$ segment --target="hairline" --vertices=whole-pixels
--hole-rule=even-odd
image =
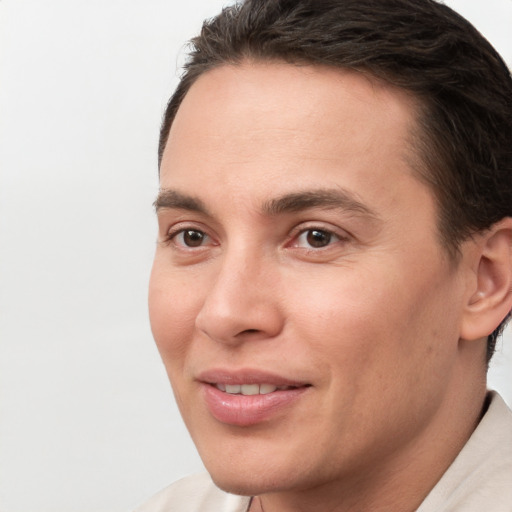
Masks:
[[[460,248],[461,244],[467,237],[461,240],[450,240],[443,218],[443,204],[440,194],[436,192],[434,181],[434,171],[429,168],[424,148],[436,143],[434,138],[429,135],[426,124],[429,115],[432,110],[432,106],[429,101],[417,92],[398,84],[392,82],[390,78],[379,76],[368,68],[339,65],[311,60],[305,58],[287,59],[280,57],[268,57],[260,55],[253,55],[249,53],[237,59],[215,62],[191,77],[187,83],[187,87],[166,127],[165,144],[161,138],[158,162],[158,171],[160,176],[161,165],[171,130],[178,112],[186,96],[197,81],[203,76],[217,69],[224,67],[232,67],[239,68],[248,64],[263,64],[282,63],[298,67],[305,66],[358,73],[374,83],[396,90],[410,99],[411,117],[411,123],[409,127],[409,135],[405,141],[407,145],[404,152],[406,161],[410,166],[412,175],[429,189],[435,202],[437,219],[436,226],[436,232],[440,246],[446,253],[452,266],[457,267],[461,256]]]

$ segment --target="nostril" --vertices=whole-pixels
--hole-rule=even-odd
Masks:
[[[261,332],[259,330],[255,329],[247,329],[240,333],[241,334],[249,334]]]

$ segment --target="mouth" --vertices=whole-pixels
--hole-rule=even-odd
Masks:
[[[294,406],[301,403],[302,399],[312,387],[310,383],[291,380],[277,375],[259,371],[244,371],[236,372],[213,371],[202,374],[198,380],[201,384],[203,400],[210,414],[219,422],[234,426],[247,427],[272,421],[285,417]]]
[[[252,384],[237,384],[217,383],[212,385],[219,390],[226,393],[236,395],[252,396],[255,395],[264,395],[276,392],[277,391],[286,391],[299,388],[296,386],[279,386],[271,384],[260,384],[256,383]]]

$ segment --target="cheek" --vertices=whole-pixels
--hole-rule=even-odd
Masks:
[[[304,332],[305,338],[321,345],[325,344],[333,350],[338,346],[356,344],[356,340],[367,339],[371,332],[378,332],[392,321],[390,313],[398,314],[398,311],[393,312],[394,305],[390,296],[397,292],[391,289],[394,283],[384,283],[381,277],[371,276],[370,272],[358,272],[349,268],[332,268],[330,272],[311,272],[306,279],[288,280],[289,314],[300,331]],[[337,340],[337,344],[332,345],[333,337]]]
[[[195,319],[200,306],[200,295],[197,288],[187,278],[186,282],[182,277],[175,275],[171,272],[163,272],[155,261],[151,275],[149,287],[149,311],[152,333],[168,373],[174,367],[182,365],[188,351],[195,325]]]
[[[398,365],[412,366],[414,362],[426,356],[431,357],[443,349],[442,342],[447,339],[457,340],[457,319],[451,291],[453,287],[448,278],[442,279],[432,274],[416,273],[409,263],[410,272],[406,273],[401,269],[408,267],[390,263],[381,270],[368,266],[360,272],[347,268],[333,268],[331,275],[322,276],[318,273],[305,281],[295,283],[289,302],[296,331],[319,358],[327,358],[331,365],[337,364],[346,366],[345,370],[374,368],[374,378],[384,378],[383,374],[390,368],[394,370]],[[421,274],[421,281],[416,277]]]
[[[412,274],[406,275],[389,265],[386,273],[366,272],[351,279],[348,274],[323,280],[314,279],[316,286],[301,295],[302,299],[290,300],[295,338],[302,341],[310,365],[319,369],[323,401],[321,408],[339,436],[350,436],[351,443],[364,445],[373,436],[380,440],[391,432],[403,432],[405,436],[412,417],[422,420],[440,401],[450,374],[450,365],[454,365],[457,343],[455,309],[450,306],[449,284],[435,278],[412,282]],[[451,337],[455,343],[446,343],[446,339]],[[295,298],[300,295],[297,287],[294,292]]]

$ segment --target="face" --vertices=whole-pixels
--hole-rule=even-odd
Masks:
[[[225,66],[202,75],[187,94],[172,127],[161,165],[161,192],[157,202],[159,238],[150,285],[150,313],[153,332],[182,414],[206,466],[219,486],[240,494],[305,489],[347,480],[357,481],[407,459],[412,449],[429,436],[438,435],[438,412],[453,387],[464,287],[460,272],[453,267],[438,240],[435,203],[430,191],[413,175],[409,135],[414,124],[415,103],[406,94],[352,72],[304,66],[248,63],[235,67]]]

